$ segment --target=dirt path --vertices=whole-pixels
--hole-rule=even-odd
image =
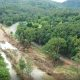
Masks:
[[[74,61],[67,58],[61,56],[60,59],[62,61],[67,65],[70,65],[75,67],[79,67],[80,69],[80,64],[75,63]]]
[[[75,64],[72,60],[65,58],[61,56],[60,59],[62,61],[66,64],[69,65],[75,65]]]

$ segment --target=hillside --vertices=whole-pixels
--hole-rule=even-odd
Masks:
[[[76,9],[72,10],[66,9],[66,7],[65,6],[69,4],[70,4],[71,7],[71,5],[68,0],[67,2],[61,4],[59,3],[54,2],[50,0],[39,0],[41,1],[37,0],[1,0],[0,3],[0,22],[9,26],[14,23],[18,21],[26,21],[27,19],[27,21],[32,19],[34,19],[32,20],[37,19],[38,16],[51,16],[51,17],[55,15],[53,14],[57,14],[65,12],[66,13],[71,11],[71,12],[76,11],[80,12],[78,11],[80,11],[79,9],[77,10]],[[77,2],[76,4],[75,2],[73,6],[77,4]],[[72,1],[71,2],[72,4]]]
[[[38,1],[36,0],[25,0],[27,1],[23,0],[8,0],[4,1],[6,0],[1,0],[0,5],[0,19],[1,17],[0,22],[4,24],[11,25],[11,24],[16,22],[19,21],[29,20],[31,16],[33,19],[35,18],[39,15],[48,15],[49,14],[48,10],[53,9],[54,9],[55,6],[53,5],[54,4],[49,1],[43,0]]]
[[[64,6],[70,8],[80,8],[80,0],[68,0],[65,2],[61,4]]]
[[[0,0],[0,65],[0,80],[45,80],[79,80],[80,78],[80,7],[79,9],[80,3],[79,5],[80,1],[78,0],[67,0],[66,2],[60,3],[49,0]]]

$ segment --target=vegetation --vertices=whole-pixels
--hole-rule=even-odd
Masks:
[[[72,58],[78,55],[80,51],[80,33],[79,14],[80,16],[79,12],[69,12],[71,11],[67,12],[68,11],[61,13],[56,13],[56,18],[54,13],[53,12],[53,17],[50,17],[50,15],[46,17],[45,16],[43,17],[38,16],[38,19],[35,19],[35,23],[33,20],[25,23],[24,22],[20,23],[20,24],[17,29],[16,33],[17,39],[24,45],[28,45],[28,43],[30,47],[31,42],[34,42],[38,44],[43,46],[43,48],[45,51],[46,52],[51,56],[53,57],[56,56],[54,57],[59,57],[59,55],[64,55],[69,57]],[[80,59],[79,56],[78,59]],[[65,13],[65,17],[64,15]]]
[[[76,4],[76,1],[74,0],[69,0],[66,2],[62,3],[62,5],[58,3],[53,2],[49,0],[1,0],[0,3],[0,23],[4,24],[8,26],[12,25],[13,23],[20,22],[19,27],[18,25],[16,33],[15,35],[16,37],[25,48],[28,47],[28,48],[30,47],[32,42],[33,42],[41,46],[42,46],[43,51],[51,57],[52,57],[53,60],[58,60],[60,56],[61,55],[65,56],[71,59],[73,59],[78,65],[80,62],[80,12],[79,5],[80,7],[80,1],[78,0],[77,1],[78,6],[75,5],[75,7],[72,3]],[[32,69],[31,64],[27,62],[27,63],[22,59],[20,59],[19,64],[19,66],[23,73],[24,70],[27,75],[29,75],[30,74]],[[0,67],[0,72],[2,73],[7,72],[7,73],[4,74],[8,74],[5,76],[9,76],[5,67]],[[0,63],[0,64],[4,66],[3,62]],[[64,6],[67,6],[71,8],[67,8]],[[9,77],[5,79],[2,80],[7,80]],[[75,8],[79,7],[78,8],[79,9],[75,9]],[[78,66],[77,68],[77,73],[78,71]],[[73,10],[73,5],[74,7],[74,9]],[[0,75],[4,76],[1,74],[0,74]]]
[[[60,49],[66,46],[66,41],[62,38],[51,38],[48,43],[44,46],[44,48],[48,54],[49,53],[53,58],[54,59],[60,58],[59,57],[59,55]]]
[[[26,66],[26,64],[22,58],[19,60],[19,66],[22,71],[23,71]]]
[[[8,69],[6,68],[6,64],[5,64],[3,59],[0,54],[0,80],[10,80],[10,77]]]
[[[27,64],[23,59],[22,57],[19,61],[19,67],[21,71],[22,69],[22,74],[25,74],[23,73],[27,74],[27,75],[30,79],[31,75],[32,69],[32,64],[30,60],[27,60]]]
[[[75,5],[72,5],[77,3],[78,4],[77,8],[78,6],[79,8],[80,4],[79,0],[76,1],[74,0],[67,1],[66,3],[62,4],[56,3],[49,0],[39,0],[41,1],[37,0],[13,0],[15,1],[11,0],[1,0],[0,3],[0,23],[1,23],[5,24],[9,26],[14,23],[20,21],[28,21],[32,20],[36,21],[34,20],[41,17],[39,17],[37,16],[42,16],[42,17],[45,16],[49,16],[50,14],[50,18],[53,18],[53,20],[55,19],[58,23],[60,19],[61,18],[59,18],[58,19],[54,17],[59,17],[57,16],[56,15],[56,13],[61,16],[61,17],[64,21],[68,20],[65,18],[69,17],[67,16],[75,13],[72,13],[70,11],[70,14],[67,10],[68,14],[69,15],[63,16],[67,13],[66,12],[65,13],[66,9],[65,5],[70,7],[74,7],[75,8],[76,6],[77,5],[73,6]],[[58,9],[58,8],[62,8],[63,9]],[[78,11],[78,10],[80,11],[79,9],[75,10]],[[51,20],[49,21],[53,22]],[[64,14],[59,14],[62,13]],[[55,22],[54,24],[56,24]]]
[[[80,72],[78,74],[77,71],[77,67],[72,66],[68,65],[70,66],[59,66],[55,68],[55,72],[63,73],[65,76],[66,74],[66,76],[65,80],[79,80]],[[80,67],[78,70],[80,71]]]
[[[32,64],[31,60],[28,59],[27,61],[25,70],[27,75],[30,77],[31,77],[32,68]]]

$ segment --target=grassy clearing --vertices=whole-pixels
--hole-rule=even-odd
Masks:
[[[46,75],[44,75],[43,80],[55,80],[53,77]]]
[[[79,74],[80,72],[80,68],[79,68],[72,66],[59,66],[55,68],[54,72],[62,73],[66,75],[73,76],[75,76]],[[79,72],[79,73],[78,74],[78,72]]]
[[[65,77],[65,79],[63,80],[80,80],[80,67],[78,68],[75,66],[76,67],[68,65],[66,66],[59,66],[54,69],[55,74],[56,73],[60,73],[64,75]]]

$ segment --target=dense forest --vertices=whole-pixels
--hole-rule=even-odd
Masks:
[[[60,61],[60,57],[63,57],[73,61],[74,63],[74,61],[78,64],[80,63],[80,1],[78,0],[67,0],[66,2],[60,3],[55,2],[50,0],[0,0],[0,23],[7,26],[8,27],[15,23],[19,22],[19,24],[17,27],[17,29],[15,35],[11,32],[10,38],[15,37],[15,42],[13,42],[17,44],[17,41],[19,41],[19,45],[22,45],[19,47],[25,48],[23,51],[27,50],[26,51],[27,54],[30,51],[27,49],[33,49],[33,47],[32,43],[36,44],[41,47],[40,48],[41,52],[48,56],[50,60],[52,61],[52,65],[56,62],[57,64],[57,61]],[[23,57],[21,53],[21,58],[19,61],[19,65],[18,63],[17,69],[19,66],[19,73],[21,69],[22,71],[22,77],[24,74],[24,70],[25,68],[26,75],[30,75],[32,69],[32,65],[25,62],[25,59],[22,58],[26,55],[25,52],[23,52]],[[6,67],[5,68],[6,64],[5,65],[4,61],[0,54],[0,80],[9,80],[10,78],[10,76]],[[75,72],[75,74],[79,79],[78,71],[78,67],[77,65],[77,70],[74,64],[73,69],[71,65],[70,66],[72,71],[77,72],[77,76]],[[14,56],[16,57],[11,58],[14,62],[15,65],[17,58],[15,61],[14,59],[18,56]],[[42,60],[38,62],[45,62],[47,61],[42,61]],[[38,59],[33,58],[36,60]],[[75,76],[73,77],[77,78]],[[65,79],[68,80],[68,79],[69,78]],[[32,54],[31,57],[32,59]],[[28,61],[27,58],[26,60]],[[55,65],[54,67],[56,68]],[[48,63],[44,63],[46,64]],[[62,65],[61,67],[63,67]],[[70,73],[69,71],[68,73]]]
[[[42,17],[38,16],[38,17],[35,21],[33,20],[32,22],[32,20],[28,22],[24,22],[20,23],[20,24],[17,29],[16,34],[16,38],[17,36],[18,40],[20,40],[22,44],[26,45],[25,46],[29,44],[29,46],[31,42],[35,42],[40,45],[42,45],[44,50],[48,53],[49,53],[49,55],[53,57],[55,56],[54,54],[58,55],[60,54],[65,55],[73,59],[74,58],[78,58],[80,59],[79,53],[80,49],[80,26],[79,21],[80,17],[79,19],[80,14],[77,12],[64,12],[60,14],[56,13],[56,17],[54,13],[53,16],[53,17],[48,16],[46,17]]]
[[[80,59],[79,53],[80,49],[80,22],[79,24],[80,18],[80,10],[78,9],[71,9],[65,8],[67,7],[62,8],[59,3],[54,2],[47,0],[39,0],[41,1],[29,0],[25,1],[19,0],[9,0],[5,1],[1,1],[0,10],[0,22],[9,26],[14,23],[17,22],[24,21],[22,22],[21,22],[17,29],[16,34],[16,36],[20,42],[24,44],[26,46],[28,44],[30,45],[31,42],[35,42],[40,45],[42,45],[44,50],[52,56],[52,57],[56,55],[53,54],[60,55],[65,55],[73,59],[75,58],[79,58]],[[76,3],[76,1],[72,0],[72,1]],[[63,4],[68,3],[68,1]]]

